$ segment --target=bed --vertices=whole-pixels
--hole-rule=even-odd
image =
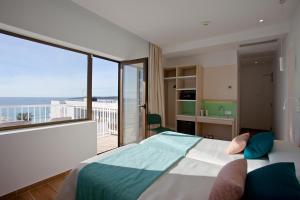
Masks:
[[[202,139],[192,146],[186,154],[172,165],[148,187],[139,195],[138,200],[151,200],[168,199],[179,200],[188,199],[207,200],[214,182],[218,173],[225,164],[233,160],[244,157],[240,154],[230,156],[224,153],[229,143],[228,141],[209,139],[202,138]],[[57,197],[57,200],[66,200],[68,199],[73,200],[77,199],[76,196],[78,177],[82,169],[90,163],[107,158],[116,154],[124,152],[129,149],[134,148],[146,142],[144,140],[140,143],[127,145],[103,154],[96,156],[80,163],[76,168],[72,170],[70,174],[66,179]],[[254,160],[248,160],[249,170],[250,171],[269,164],[269,160],[266,156],[266,158]],[[282,159],[280,155],[276,156],[278,148],[275,144],[275,151],[271,152],[278,162]],[[284,145],[280,142],[280,146]]]

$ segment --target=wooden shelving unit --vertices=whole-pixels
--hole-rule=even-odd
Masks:
[[[177,120],[186,121],[191,121],[196,122],[196,117],[200,112],[201,107],[202,91],[202,67],[198,65],[193,65],[189,66],[180,66],[168,68],[164,70],[164,77],[165,97],[166,105],[165,103],[166,115],[166,126],[174,130],[177,130]],[[180,94],[184,91],[195,91],[195,99],[190,99],[188,100],[184,99],[180,99]],[[197,129],[197,123],[195,123],[195,133]]]

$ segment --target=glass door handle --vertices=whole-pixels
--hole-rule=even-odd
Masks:
[[[146,108],[146,104],[142,104],[144,105],[139,105],[140,108],[144,108],[145,109]]]

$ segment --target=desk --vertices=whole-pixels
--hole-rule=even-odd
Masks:
[[[231,126],[231,133],[228,133],[232,135],[228,136],[227,135],[223,138],[226,138],[227,140],[234,139],[232,138],[236,137],[235,118],[230,118],[214,116],[197,116],[196,119],[197,129],[197,133],[201,132],[200,133],[200,137],[203,132],[202,127],[203,124],[209,124],[214,125],[212,124],[219,125]],[[217,137],[216,139],[218,139]]]

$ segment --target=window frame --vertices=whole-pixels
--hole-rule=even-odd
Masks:
[[[118,65],[120,70],[120,61],[115,60],[110,58],[108,58],[84,51],[73,48],[68,47],[63,45],[50,42],[39,39],[32,37],[9,31],[2,29],[0,29],[0,33],[3,34],[14,37],[46,45],[66,50],[86,55],[87,57],[87,114],[86,118],[80,119],[66,120],[51,122],[38,123],[34,124],[18,125],[4,127],[0,127],[0,132],[5,131],[22,129],[26,128],[43,127],[52,125],[56,125],[74,123],[78,122],[91,121],[92,119],[92,88],[93,66],[93,59],[91,58],[95,57],[106,60],[118,63]],[[118,92],[120,88],[118,82]],[[118,99],[120,98],[119,95],[119,91],[118,94]],[[118,107],[119,109],[119,104]],[[119,118],[118,121],[120,120]]]

